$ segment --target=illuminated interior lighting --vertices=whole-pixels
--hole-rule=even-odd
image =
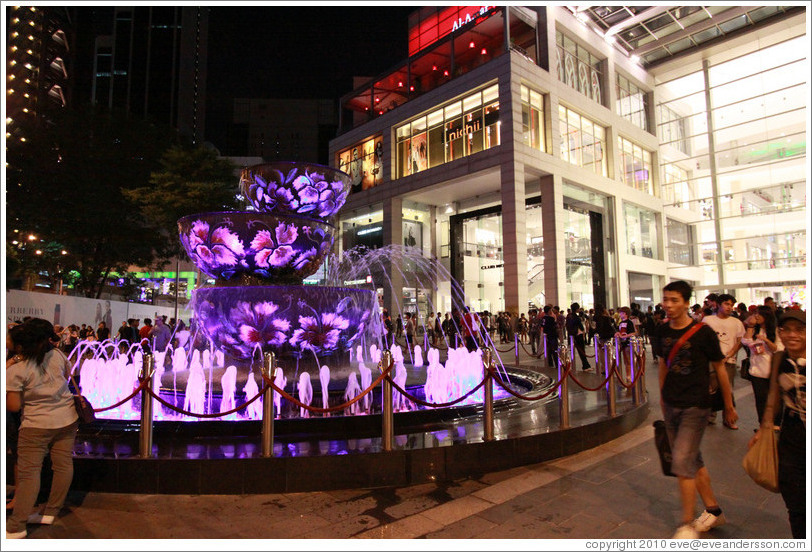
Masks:
[[[398,87],[403,87],[403,83],[402,81],[398,81]]]
[[[410,86],[410,91],[414,91],[414,86]]]
[[[487,52],[486,48],[482,48],[481,53],[482,55],[486,55],[487,53]]]
[[[41,250],[37,250],[35,251],[36,255],[41,255],[42,253],[42,251]]]
[[[469,48],[475,48],[475,44],[472,40],[469,44]]]
[[[380,98],[376,97],[375,100],[376,103],[380,102]]]
[[[444,70],[443,75],[445,76],[449,76],[449,74],[448,70]]]
[[[438,70],[437,66],[435,65],[433,65],[432,68],[433,72],[434,71]]]

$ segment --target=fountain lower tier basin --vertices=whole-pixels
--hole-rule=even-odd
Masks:
[[[349,288],[289,285],[285,286],[213,287],[196,289],[193,293],[193,306],[200,328],[215,348],[236,359],[245,360],[250,359],[261,360],[263,351],[272,351],[281,357],[318,359],[339,355],[344,351],[350,351],[354,345],[369,345],[377,342],[381,326],[380,318],[372,313],[378,313],[375,291]]]

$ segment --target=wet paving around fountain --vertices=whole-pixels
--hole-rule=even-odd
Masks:
[[[675,479],[662,476],[653,443],[652,421],[660,418],[656,378],[648,377],[647,386],[652,409],[644,425],[608,443],[577,454],[507,470],[484,472],[478,475],[410,486],[316,492],[231,495],[156,495],[71,492],[65,508],[53,526],[29,526],[29,539],[256,539],[425,538],[462,539],[472,538],[539,539],[590,538],[670,538],[680,518]],[[740,416],[739,431],[731,431],[718,424],[708,427],[701,447],[728,524],[704,534],[707,539],[791,538],[781,495],[769,493],[752,483],[741,468],[741,459],[757,422],[750,385],[737,378],[734,389]],[[501,432],[528,431],[526,424],[502,423]],[[585,397],[573,400],[573,411],[579,401],[586,406],[591,402]],[[318,544],[289,544],[310,549]],[[476,422],[465,426],[474,434]],[[454,441],[454,431],[446,437]],[[172,546],[184,546],[178,540]]]

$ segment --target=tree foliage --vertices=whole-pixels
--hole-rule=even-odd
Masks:
[[[162,153],[179,139],[171,128],[148,121],[130,118],[123,114],[88,108],[80,110],[64,110],[53,115],[48,125],[33,126],[25,131],[26,140],[7,144],[7,247],[15,250],[18,257],[15,267],[28,271],[53,270],[55,251],[60,251],[59,271],[79,273],[74,284],[87,296],[98,296],[108,275],[113,271],[122,272],[130,265],[149,266],[165,248],[165,240],[122,192],[143,186],[149,181],[151,173],[160,167],[159,161]],[[48,245],[48,253],[31,257],[31,246],[27,252],[12,245],[11,241],[25,242],[30,234]]]
[[[189,148],[178,145],[170,148],[163,155],[160,162],[160,169],[152,173],[148,185],[125,191],[125,196],[138,206],[145,219],[165,236],[166,240],[162,256],[167,257],[177,254],[180,249],[177,230],[177,220],[184,216],[199,212],[232,210],[236,207],[238,186],[234,173],[235,167],[230,161],[218,158],[216,153],[206,148]]]

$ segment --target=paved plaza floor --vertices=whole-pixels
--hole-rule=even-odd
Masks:
[[[64,510],[53,526],[29,526],[29,539],[410,539],[422,538],[467,539],[670,538],[681,520],[676,478],[662,476],[653,441],[652,421],[661,418],[656,376],[646,378],[651,408],[648,421],[630,433],[599,447],[559,459],[470,478],[398,488],[382,488],[284,494],[242,495],[146,495],[71,492]],[[733,388],[740,417],[739,430],[729,430],[718,423],[708,427],[701,447],[715,491],[729,523],[704,535],[708,539],[791,538],[785,506],[780,496],[761,489],[748,478],[740,465],[747,443],[757,425],[753,395],[748,382],[737,379]]]

